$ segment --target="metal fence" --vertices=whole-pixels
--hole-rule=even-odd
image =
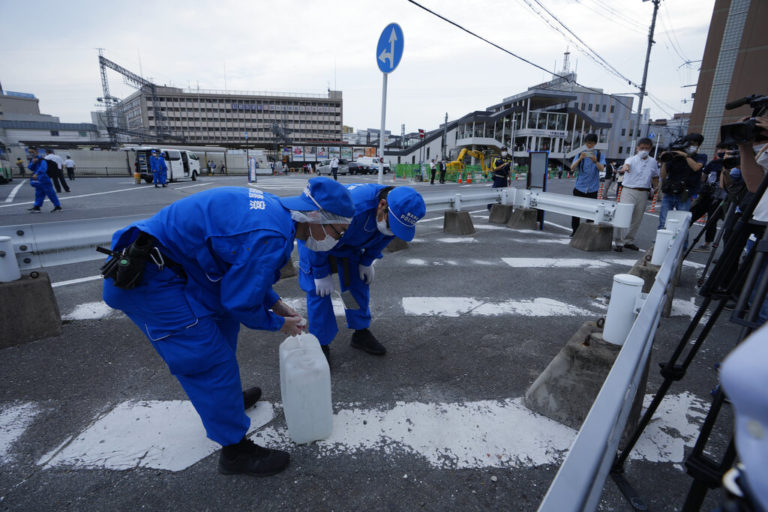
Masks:
[[[677,233],[658,273],[654,284],[632,327],[620,352],[580,430],[538,510],[544,512],[591,511],[596,510],[608,475],[612,465],[648,360],[670,283],[679,263],[691,216],[689,212],[669,212],[668,221],[679,219]]]

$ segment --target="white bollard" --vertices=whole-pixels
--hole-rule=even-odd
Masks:
[[[663,229],[657,231],[651,262],[651,264],[661,266],[667,254],[675,236],[675,232],[667,229]]]
[[[9,236],[0,236],[0,282],[9,282],[17,280],[21,278],[21,274],[19,269],[11,239]]]
[[[607,342],[618,345],[623,345],[636,317],[635,308],[642,291],[644,281],[639,277],[628,274],[616,274],[614,278],[609,305],[604,326],[603,337]]]
[[[668,230],[676,234],[680,231],[681,227],[681,223],[680,219],[668,218],[665,224],[665,228],[664,229]]]

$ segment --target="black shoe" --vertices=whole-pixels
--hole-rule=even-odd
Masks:
[[[162,187],[165,188],[166,188],[166,184],[162,184]]]
[[[329,345],[321,345],[321,349],[328,363],[329,367],[330,367],[331,362],[330,357],[330,349]]]
[[[34,213],[41,213],[41,210],[39,206],[33,206],[33,207],[28,209],[29,212]]]
[[[158,185],[154,185],[154,188],[159,188],[159,186]]]
[[[245,436],[239,443],[222,447],[219,462],[219,472],[223,474],[246,474],[254,476],[271,476],[284,470],[289,464],[290,456],[287,452],[265,448],[254,443]]]
[[[617,245],[614,249],[615,252],[622,252],[623,250],[623,246],[619,246]]]
[[[72,191],[69,189],[65,189],[65,193],[66,192],[68,193]]]
[[[385,347],[380,343],[378,341],[372,333],[367,329],[356,330],[352,336],[350,345],[354,348],[362,350],[370,354],[377,355],[384,355],[386,351]]]
[[[51,213],[58,211],[61,211],[62,209],[62,207],[61,206],[58,206],[54,207],[51,211]]]
[[[261,388],[257,387],[253,387],[247,389],[243,391],[243,395],[244,407],[247,410],[256,405],[262,394]]]
[[[639,251],[639,247],[634,244],[630,244],[624,244],[624,248],[635,251]]]

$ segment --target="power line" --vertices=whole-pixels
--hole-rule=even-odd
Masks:
[[[613,22],[620,21],[627,26],[639,32],[645,32],[645,27],[633,19],[600,0],[592,0],[596,6],[596,7],[587,6],[582,0],[575,0],[576,2],[581,4],[595,12],[603,16]]]
[[[504,48],[473,32],[459,24],[441,15],[422,5],[414,0],[408,0],[409,2],[433,15],[465,32],[526,63],[540,70],[550,73],[554,76],[575,84],[587,90],[601,94],[605,94],[602,90],[590,87],[570,79],[570,77],[552,72],[547,69]],[[609,95],[616,101],[631,111],[630,106],[620,100],[618,96],[614,95]]]
[[[667,30],[665,34],[673,45],[676,53],[681,57],[684,62],[691,61],[683,54],[682,47],[679,42],[673,28],[672,18],[669,14],[668,8],[666,7],[666,3],[662,3],[662,7],[664,11],[664,16],[662,16],[662,22]],[[668,28],[665,21],[667,17],[670,19],[670,24]]]
[[[620,78],[626,81],[631,85],[640,88],[640,86],[619,72],[616,68],[611,65],[595,51],[590,47],[580,38],[556,16],[550,11],[538,0],[532,0],[538,5],[551,17],[569,33],[574,37],[590,52],[602,63],[601,65]],[[530,4],[528,0],[523,0],[536,14],[542,17],[540,13],[536,12]]]

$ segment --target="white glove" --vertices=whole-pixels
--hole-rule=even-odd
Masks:
[[[361,280],[365,283],[369,285],[373,282],[374,276],[374,270],[373,265],[367,266],[361,264],[359,267],[359,276]]]
[[[328,276],[318,279],[314,279],[315,291],[317,295],[322,297],[327,296],[331,294],[334,288],[332,276],[330,273]]]

